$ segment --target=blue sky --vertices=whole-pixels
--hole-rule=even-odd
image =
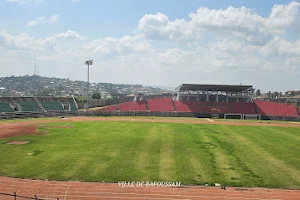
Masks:
[[[300,61],[300,24],[299,3],[295,1],[260,1],[256,0],[244,1],[188,0],[184,1],[158,0],[147,1],[131,0],[112,0],[108,1],[78,0],[0,0],[0,56],[4,58],[0,60],[1,76],[32,74],[33,70],[33,59],[37,59],[40,70],[40,75],[47,76],[68,77],[72,79],[85,80],[83,61],[89,57],[93,57],[95,61],[91,74],[91,79],[95,82],[136,83],[148,85],[156,85],[177,86],[184,82],[195,83],[203,83],[234,84],[239,83],[252,84],[263,91],[276,90],[299,89]],[[10,67],[6,67],[9,62]]]
[[[254,10],[262,16],[268,16],[273,5],[276,4],[287,4],[291,1],[276,1],[266,0],[262,4],[260,0],[242,1],[237,0],[233,1],[205,0],[200,1],[198,0],[177,1],[171,0],[154,0],[150,1],[130,0],[121,1],[121,0],[100,1],[92,0],[82,0],[77,3],[72,3],[68,0],[44,0],[39,3],[27,3],[19,6],[14,3],[9,3],[5,0],[0,0],[1,24],[16,34],[22,32],[26,29],[29,34],[36,36],[46,36],[50,33],[54,33],[58,31],[64,31],[70,29],[76,31],[94,38],[105,37],[109,36],[114,37],[119,37],[127,34],[131,34],[136,29],[139,19],[148,13],[153,13],[161,12],[168,16],[170,20],[174,20],[180,18],[188,19],[188,15],[192,12],[195,12],[198,7],[207,7],[211,9],[224,9],[229,6],[240,7],[244,6]],[[59,14],[61,21],[53,26],[31,29],[26,27],[27,22],[39,16],[50,16],[54,13]]]

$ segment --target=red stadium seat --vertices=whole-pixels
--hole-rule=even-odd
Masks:
[[[239,102],[241,103],[229,102],[205,102],[189,101],[191,102],[185,101],[174,101],[177,112],[191,112],[212,113],[217,113],[224,114],[228,113],[245,114],[256,114],[255,108],[253,103]]]
[[[147,111],[146,106],[144,102],[128,102],[124,103],[119,104],[119,106],[118,106],[120,111]]]
[[[201,102],[189,101],[191,102],[185,101],[174,101],[175,107],[178,113],[179,112],[199,112],[198,108],[198,104]]]
[[[114,105],[109,105],[111,106],[107,106],[105,107],[100,109],[100,111],[117,111],[117,107]]]
[[[258,100],[254,100],[254,102],[259,112],[259,114],[269,116],[278,116],[293,117],[297,117],[298,115],[295,107],[290,105],[283,104],[272,102]]]
[[[174,111],[173,107],[172,98],[158,98],[156,99],[151,99],[147,101],[148,103],[148,110],[150,111],[167,112],[172,112]]]

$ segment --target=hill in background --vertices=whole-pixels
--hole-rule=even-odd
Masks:
[[[25,76],[20,76],[0,77],[0,96],[73,96],[82,96],[86,94],[86,90],[87,82],[83,81],[74,81],[67,78],[44,77],[35,75],[31,76],[27,75]],[[107,97],[111,94],[116,94],[123,95],[136,93],[138,92],[146,94],[160,94],[164,92],[169,92],[169,90],[156,87],[139,85],[139,84],[134,85],[128,84],[99,83],[90,83],[90,87],[89,94],[100,93],[102,97]]]

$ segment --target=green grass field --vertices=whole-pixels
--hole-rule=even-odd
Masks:
[[[164,123],[128,122],[119,122],[99,121],[97,122],[67,122],[51,123],[40,125],[39,132],[49,132],[45,135],[30,135],[0,140],[0,175],[5,176],[40,179],[59,180],[104,181],[110,182],[125,181],[179,181],[185,184],[207,184],[219,183],[231,186],[264,187],[279,188],[300,188],[300,129],[288,127],[261,127],[221,125]],[[12,140],[29,140],[30,144],[22,145],[11,145],[5,144]],[[70,124],[74,128],[65,128],[49,127]]]

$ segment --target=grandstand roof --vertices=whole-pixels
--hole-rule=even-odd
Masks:
[[[205,84],[182,84],[175,89],[177,91],[214,91],[233,92],[242,92],[247,90],[252,89],[253,86],[251,85],[223,85]]]

